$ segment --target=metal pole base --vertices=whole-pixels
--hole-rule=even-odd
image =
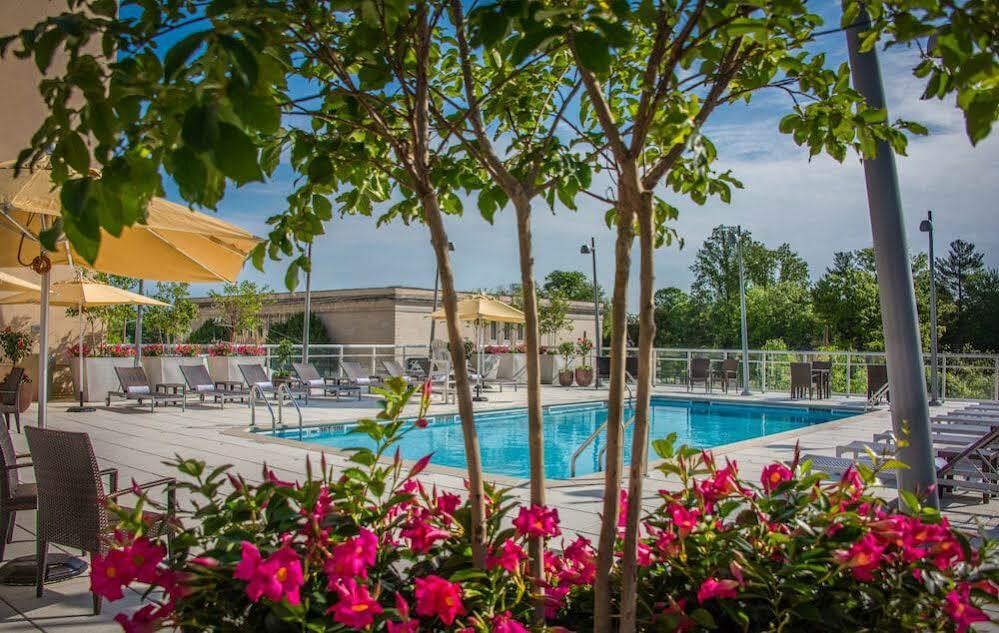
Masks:
[[[481,391],[481,384],[476,384],[476,395],[472,399],[473,401],[478,402],[483,402],[488,401],[488,397],[482,396]]]
[[[941,400],[933,399],[929,401],[928,405],[931,406],[940,406],[943,404]]]
[[[27,555],[10,560],[0,567],[0,584],[15,586],[32,586],[36,584],[37,559],[34,555]],[[53,583],[67,580],[83,574],[88,568],[88,564],[80,558],[60,553],[48,555],[46,561],[45,583]]]
[[[749,396],[753,395],[751,391],[747,388],[748,389],[744,389],[741,393],[742,396]]]
[[[96,411],[96,408],[87,406],[85,405],[82,390],[79,394],[79,405],[72,406],[67,409],[68,412],[83,412],[88,413]]]

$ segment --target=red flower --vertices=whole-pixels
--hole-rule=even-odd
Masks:
[[[462,591],[459,584],[453,583],[434,575],[415,579],[416,610],[419,615],[430,617],[438,616],[444,624],[451,625],[457,616],[465,614],[465,609],[461,601]]]
[[[708,600],[715,599],[732,599],[736,598],[738,594],[737,590],[739,583],[735,580],[728,579],[718,580],[714,578],[709,578],[701,584],[697,594],[698,602],[701,604]]]
[[[436,499],[436,506],[439,511],[447,515],[453,515],[462,502],[461,497],[455,494],[445,492],[440,494]]]
[[[110,601],[114,601],[123,598],[122,588],[128,585],[135,578],[135,569],[131,559],[125,551],[118,549],[113,549],[103,556],[96,554],[92,556],[90,577],[91,583],[91,592]]]
[[[771,493],[777,486],[783,482],[791,480],[792,476],[792,472],[785,465],[778,463],[774,463],[765,467],[762,472],[761,481],[764,489],[767,493]]]
[[[299,591],[304,579],[298,554],[286,545],[263,560],[257,547],[247,541],[243,541],[242,559],[235,570],[234,577],[248,582],[246,592],[251,601],[256,602],[263,596],[277,603],[284,597],[292,606],[300,603],[300,595]]]
[[[499,549],[497,554],[490,553],[486,558],[486,563],[487,569],[493,569],[499,566],[512,574],[518,573],[521,563],[527,556],[522,547],[509,538]]]
[[[376,535],[371,531],[361,527],[358,537],[351,538],[333,547],[330,558],[325,562],[324,571],[328,578],[328,589],[333,591],[338,581],[356,577],[367,578],[367,569],[375,564],[378,543]]]
[[[880,567],[884,554],[885,547],[879,543],[877,537],[869,532],[848,550],[836,552],[835,559],[840,563],[850,568],[855,578],[862,581],[869,581],[873,580],[872,572]]]
[[[445,540],[451,536],[450,532],[431,526],[424,517],[414,517],[405,528],[400,531],[400,536],[409,540],[411,549],[424,554],[428,553],[433,546],[435,541],[440,540]]]
[[[403,597],[400,593],[396,592],[395,597],[395,609],[402,621],[396,622],[390,621],[386,622],[388,633],[417,633],[419,630],[419,622],[410,618],[408,605]]]
[[[980,609],[970,604],[970,586],[966,583],[960,583],[956,590],[949,592],[945,598],[944,610],[953,621],[955,625],[957,633],[965,633],[974,623],[989,621],[989,617]]]
[[[165,616],[164,609],[155,604],[147,604],[133,613],[129,616],[123,613],[117,614],[114,619],[122,628],[125,633],[152,633],[161,629],[161,619]]]
[[[519,535],[528,536],[549,537],[561,534],[557,509],[552,509],[534,504],[529,508],[521,507],[518,516],[512,521]]]
[[[490,628],[491,633],[530,633],[528,629],[514,619],[510,611],[506,611],[493,617]]]
[[[374,623],[374,616],[381,614],[384,610],[370,595],[366,586],[357,584],[355,580],[349,579],[336,586],[340,598],[337,603],[328,609],[326,613],[332,613],[334,621],[354,629],[362,629]]]
[[[692,532],[696,527],[701,511],[695,508],[689,510],[680,504],[672,503],[669,510],[674,523],[677,527],[681,537],[684,537]]]
[[[144,537],[140,537],[128,548],[124,550],[126,555],[131,559],[132,567],[134,568],[135,578],[141,582],[148,583],[154,582],[158,576],[157,567],[165,556],[166,552],[165,548],[154,544]]]

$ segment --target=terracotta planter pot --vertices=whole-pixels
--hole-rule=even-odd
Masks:
[[[572,370],[563,370],[558,373],[558,381],[561,387],[566,387],[573,385],[573,379],[574,375]]]
[[[19,387],[19,409],[21,413],[24,413],[30,406],[34,398],[35,388],[32,383],[25,381]]]
[[[577,368],[575,371],[575,379],[578,386],[585,387],[589,386],[592,382],[593,378],[593,369],[587,369]]]

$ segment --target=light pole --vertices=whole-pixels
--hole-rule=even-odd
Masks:
[[[303,364],[308,364],[309,359],[310,324],[311,316],[311,279],[312,257],[312,244],[310,241],[307,248],[307,257],[309,264],[308,270],[306,271],[305,288],[305,300],[303,326],[302,360]]]
[[[919,226],[920,231],[928,234],[928,250],[930,281],[930,314],[931,328],[930,332],[931,342],[931,393],[930,406],[936,406],[940,405],[939,394],[938,369],[938,344],[937,321],[937,309],[934,248],[932,210],[927,210],[927,219],[922,221]]]
[[[749,384],[749,377],[750,369],[749,358],[747,312],[746,299],[744,257],[743,256],[741,226],[737,226],[730,236],[734,239],[737,251],[739,279],[740,310],[741,339],[743,367],[743,396],[751,395]]]
[[[438,305],[438,301],[439,283],[440,279],[439,274],[439,266],[436,266],[435,279],[433,298],[433,303],[432,314],[437,311]],[[436,320],[431,316],[431,324],[428,351],[428,360],[432,355],[432,344],[434,339]],[[455,248],[453,242],[448,241],[448,251],[454,252]],[[428,367],[428,373],[431,368]]]
[[[600,375],[599,360],[602,354],[602,337],[600,329],[599,310],[599,295],[597,279],[595,238],[591,236],[591,240],[589,245],[584,243],[580,249],[582,255],[592,255],[593,287],[594,319],[595,353],[596,351],[595,364],[595,388],[599,389],[601,385],[600,380]]]

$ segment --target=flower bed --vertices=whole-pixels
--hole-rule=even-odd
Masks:
[[[527,538],[561,536],[557,509],[519,506],[499,489],[487,488],[486,568],[475,570],[470,559],[469,510],[461,496],[424,487],[417,478],[430,456],[409,467],[391,454],[402,435],[421,430],[399,419],[409,395],[403,382],[393,378],[379,419],[360,421],[356,431],[374,439],[377,449],[356,449],[350,469],[334,472],[323,460],[305,482],[284,482],[265,466],[261,484],[254,484],[223,468],[210,471],[196,459],[175,462],[184,479],[178,486],[192,505],[167,518],[184,522],[169,559],[136,512],[118,510],[121,522],[108,554],[93,559],[92,591],[114,601],[134,581],[162,588],[167,600],[115,618],[128,630],[149,630],[160,626],[196,630],[302,630],[371,629],[395,632],[433,631],[526,632],[532,613],[530,593],[544,589],[548,630],[591,630],[596,554],[587,538],[563,539],[560,547],[545,554],[545,582],[538,588],[526,577]],[[670,438],[654,444],[664,462],[659,469],[675,481],[659,492],[660,504],[644,518],[638,549],[638,624],[640,630],[797,630],[962,631],[986,617],[981,606],[997,604],[997,545],[985,538],[977,549],[934,511],[906,498],[917,509],[913,517],[894,513],[884,501],[867,493],[872,473],[851,471],[839,481],[828,481],[799,463],[768,465],[759,484],[740,479],[735,463],[716,464],[710,453],[684,447],[675,452]],[[611,584],[616,609],[619,572]]]

